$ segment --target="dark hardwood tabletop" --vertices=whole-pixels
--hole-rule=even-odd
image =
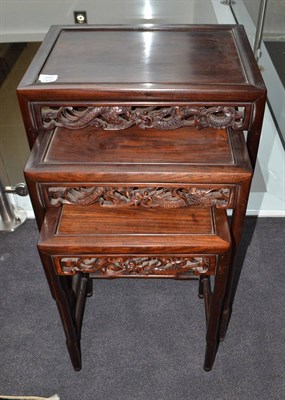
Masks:
[[[53,92],[54,99],[61,99],[60,92],[64,87],[69,89],[69,93],[65,93],[65,101],[69,96],[78,99],[79,93],[86,98],[94,97],[107,99],[106,93],[111,89],[110,100],[114,99],[114,95],[116,91],[127,100],[132,98],[154,100],[158,97],[163,100],[163,91],[169,97],[169,93],[174,91],[183,93],[187,97],[198,98],[202,96],[204,101],[207,93],[213,99],[217,94],[217,99],[230,88],[232,99],[240,100],[246,97],[250,100],[256,97],[256,92],[264,92],[264,85],[257,67],[243,27],[239,25],[159,25],[119,26],[97,26],[77,27],[71,26],[55,26],[51,28],[31,65],[18,88],[19,94],[36,99],[40,93],[41,101]]]
[[[62,30],[40,74],[51,75],[58,75],[56,82],[61,83],[120,83],[126,85],[130,83],[144,83],[185,84],[196,83],[217,84],[234,83],[243,84],[247,83],[247,78],[241,66],[240,58],[235,43],[232,30],[215,30],[201,31],[189,30],[181,31],[131,30],[90,31]]]
[[[60,209],[56,208],[50,209],[47,214],[45,226],[41,233],[40,246],[43,251],[48,249],[57,255],[64,247],[66,254],[80,252],[86,254],[98,253],[107,254],[125,253],[136,254],[145,254],[153,252],[160,254],[172,252],[192,254],[203,252],[212,254],[227,251],[230,244],[230,238],[228,230],[227,219],[225,210],[219,209],[203,208],[181,209],[149,209],[145,207],[114,209],[103,208],[97,205],[89,206],[64,206]]]

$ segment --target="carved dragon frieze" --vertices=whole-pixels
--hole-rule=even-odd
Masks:
[[[180,208],[192,206],[207,206],[225,207],[229,206],[232,191],[228,188],[201,188],[193,187],[183,188],[177,187],[173,188],[157,187],[48,187],[48,201],[51,206],[59,206],[62,204],[85,205],[98,204],[103,207],[117,207],[142,206],[148,208],[160,207],[165,208]]]
[[[105,130],[124,130],[134,125],[142,129],[154,128],[160,130],[172,130],[184,127],[195,127],[199,129],[210,127],[217,129],[224,129],[230,127],[234,129],[243,129],[245,118],[245,111],[229,106],[171,106],[167,107],[157,106],[134,107],[130,106],[74,107],[54,107],[43,107],[41,110],[41,122],[44,129],[50,130],[56,127],[64,127],[68,129],[79,129],[91,126]]]
[[[78,272],[91,273],[95,277],[96,275],[106,277],[120,275],[139,275],[143,276],[154,275],[162,275],[175,276],[186,273],[194,275],[204,274],[209,272],[211,261],[214,261],[213,257],[171,257],[163,256],[159,257],[155,256],[129,257],[122,256],[114,257],[92,257],[80,256],[78,257],[55,257],[55,261],[59,274],[73,275]]]

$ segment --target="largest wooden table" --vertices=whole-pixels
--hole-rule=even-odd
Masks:
[[[233,210],[230,228],[232,240],[231,264],[228,273],[219,338],[225,338],[233,300],[233,283],[236,268],[235,261],[242,233],[252,174],[256,162],[266,98],[266,90],[243,27],[225,25],[181,26],[99,26],[73,27],[55,26],[51,28],[18,88],[18,95],[28,138],[32,151],[25,173],[38,225],[41,230],[45,215],[63,204],[88,204],[96,202],[121,207],[128,203],[141,207],[190,207],[194,206],[215,207]],[[89,193],[89,200],[82,201]]]

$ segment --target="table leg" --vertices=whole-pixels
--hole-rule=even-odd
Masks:
[[[230,263],[229,272],[227,280],[227,284],[223,309],[221,325],[220,330],[220,338],[221,342],[225,338],[230,317],[235,293],[234,284],[237,272],[237,267],[236,263],[239,246],[241,239],[248,199],[250,188],[251,180],[240,185],[237,195],[236,200],[237,205],[233,212],[231,224],[232,242],[232,251]]]
[[[219,255],[218,266],[215,278],[213,294],[211,296],[210,306],[208,319],[206,339],[207,342],[206,347],[204,366],[204,371],[210,371],[214,363],[219,341],[219,327],[221,318],[222,308],[226,286],[230,255],[230,252]]]
[[[56,302],[65,333],[66,337],[66,343],[67,347],[73,367],[78,372],[81,368],[80,334],[76,328],[75,319],[74,300],[70,298],[72,292],[67,288],[71,285],[66,280],[71,277],[59,276],[57,275],[51,257],[40,252],[40,255],[52,295]]]

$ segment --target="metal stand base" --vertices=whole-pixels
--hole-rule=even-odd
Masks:
[[[26,212],[20,208],[12,205],[9,200],[7,193],[15,193],[21,196],[26,196],[28,193],[27,188],[25,184],[19,184],[14,188],[5,188],[0,179],[0,231],[7,231],[12,232],[18,227],[23,224],[26,219]]]
[[[17,228],[22,225],[25,221],[27,216],[25,211],[19,208],[14,208],[14,212],[15,218],[9,221],[4,221],[0,219],[0,231],[3,231],[12,232]]]

